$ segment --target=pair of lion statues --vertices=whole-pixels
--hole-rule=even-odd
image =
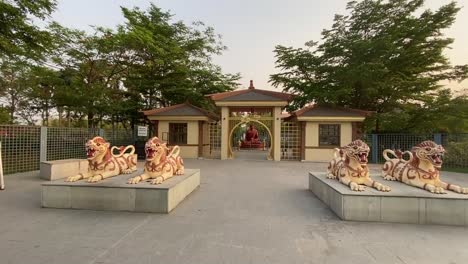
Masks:
[[[382,169],[382,175],[385,180],[399,181],[412,186],[418,187],[433,193],[442,194],[449,190],[459,193],[468,194],[468,188],[463,188],[457,185],[444,182],[440,180],[440,171],[442,164],[442,158],[445,151],[443,147],[431,141],[425,141],[404,152],[385,149],[383,155],[386,161]],[[89,165],[88,172],[69,177],[65,180],[71,182],[85,179],[89,182],[97,182],[107,178],[136,171],[137,157],[134,146],[120,147],[110,147],[110,143],[100,137],[95,137],[86,143],[85,147]],[[363,191],[368,186],[383,192],[389,192],[391,188],[372,179],[369,174],[368,157],[370,150],[369,146],[361,140],[355,140],[344,147],[335,149],[333,158],[328,165],[327,178],[336,179],[348,186],[354,191]],[[156,136],[147,141],[145,145],[146,160],[143,174],[129,179],[127,184],[136,184],[142,181],[150,180],[152,184],[159,184],[175,175],[184,175],[183,159],[179,156],[181,147],[177,146],[169,148]],[[403,158],[403,154],[408,154],[408,161]],[[119,154],[113,154],[117,148]],[[388,154],[394,155],[391,159]],[[131,153],[126,153],[129,149]]]
[[[88,163],[88,172],[68,177],[65,181],[72,182],[84,179],[91,183],[99,181],[122,174],[129,174],[137,171],[137,154],[134,154],[136,148],[132,145],[125,147],[110,147],[110,143],[101,137],[95,137],[86,142],[85,146]],[[126,182],[129,184],[136,184],[142,181],[150,180],[151,184],[159,184],[175,175],[180,175],[184,174],[184,167],[182,158],[179,156],[180,152],[180,147],[176,146],[169,148],[161,141],[157,137],[153,137],[146,142],[145,146],[146,160],[143,174],[131,178]],[[113,154],[117,148],[119,154]],[[129,149],[130,153],[126,153]]]
[[[440,180],[440,171],[442,164],[442,158],[445,152],[444,148],[432,141],[425,141],[415,146],[409,151],[404,152],[387,149],[383,151],[383,156],[386,161],[383,166],[382,171],[382,177],[386,180],[403,182],[408,185],[420,188],[436,194],[442,194],[449,190],[463,194],[468,194],[468,188],[463,188],[457,185],[444,182]],[[334,156],[328,165],[327,178],[336,179],[340,182],[348,186],[354,191],[363,191],[366,185],[383,192],[389,192],[391,188],[372,179],[369,174],[368,164],[369,147],[366,143],[360,140],[356,140],[345,146],[334,150]],[[404,154],[409,156],[408,160],[403,159]],[[390,153],[394,158],[388,157]]]

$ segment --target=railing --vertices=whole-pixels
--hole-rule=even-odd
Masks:
[[[148,137],[137,137],[134,129],[105,129],[48,127],[30,126],[0,125],[0,140],[2,143],[2,157],[4,173],[7,174],[29,171],[38,170],[41,161],[45,161],[76,158],[85,158],[85,151],[84,146],[86,141],[95,136],[102,136],[113,145],[118,146],[131,144],[135,146],[140,158],[144,157],[144,143]]]
[[[2,156],[4,173],[8,174],[29,171],[38,170],[41,161],[75,158],[85,158],[84,145],[87,139],[97,136],[102,136],[113,145],[117,146],[133,144],[136,148],[140,158],[144,158],[144,143],[148,137],[138,137],[135,129],[99,129],[77,128],[67,128],[28,126],[0,125],[0,140],[2,144]],[[448,169],[461,169],[468,172],[468,132],[459,134],[428,134],[424,135],[402,134],[367,134],[362,137],[367,142],[371,149],[370,162],[375,163],[384,163],[382,153],[384,149],[394,149],[409,150],[414,146],[425,140],[431,140],[443,145],[446,150],[443,168]],[[219,124],[210,126],[210,151],[212,156],[219,156],[221,130]],[[296,129],[282,127],[283,137],[281,142],[283,147],[293,144],[295,149],[299,149],[300,141]],[[293,139],[291,131],[295,131]],[[299,154],[296,150],[295,155]]]
[[[3,169],[5,174],[28,171],[37,170],[39,169],[39,163],[41,156],[41,127],[29,126],[0,126],[0,140],[2,143],[2,155]]]
[[[281,122],[281,160],[301,160],[301,128],[299,122]]]
[[[452,134],[442,134],[438,133],[436,134],[425,134],[421,135],[409,134],[368,134],[363,136],[363,140],[366,141],[371,149],[370,158],[370,162],[375,163],[382,163],[385,161],[382,155],[384,149],[405,150],[409,150],[414,146],[425,140],[431,140],[438,144],[442,144],[446,150],[446,154],[444,158],[444,163],[443,168],[457,168],[468,169],[468,133]]]

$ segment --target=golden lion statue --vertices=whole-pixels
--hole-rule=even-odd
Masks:
[[[458,193],[468,194],[468,188],[463,188],[459,186],[443,182],[440,179],[440,170],[443,162],[442,158],[445,152],[443,146],[439,145],[432,141],[423,141],[423,142],[413,147],[411,151],[406,151],[404,152],[387,149],[383,151],[383,156],[386,161],[383,166],[382,173],[382,177],[387,180],[397,180],[406,184],[424,189],[433,193],[440,194],[446,193],[445,190],[451,190]],[[409,160],[405,160],[403,156],[405,153],[409,155]],[[387,154],[392,154],[395,158],[389,158]]]
[[[327,174],[327,178],[333,179],[337,179],[342,183],[350,187],[351,190],[356,191],[364,191],[366,186],[372,187],[380,191],[387,192],[391,190],[391,188],[375,181],[370,178],[369,174],[369,170],[367,165],[368,161],[368,157],[370,150],[367,144],[360,140],[356,140],[345,146],[340,149],[335,147],[334,157],[329,164]]]
[[[135,150],[134,146],[130,145],[126,147],[122,147],[118,148],[114,146],[110,149],[110,143],[101,137],[97,136],[87,141],[85,145],[87,155],[87,159],[89,164],[88,168],[88,172],[79,174],[75,176],[71,176],[66,179],[67,182],[72,182],[84,179],[88,179],[88,182],[97,182],[107,178],[116,176],[120,174],[128,174],[137,170],[136,166],[137,162],[137,155],[134,154]],[[115,155],[113,153],[115,149],[119,149],[119,154]],[[130,149],[130,153],[124,153]]]
[[[145,145],[146,161],[143,174],[129,179],[126,183],[131,184],[136,184],[141,181],[144,181],[151,178],[151,184],[159,184],[175,175],[180,175],[184,174],[184,167],[182,158],[179,156],[180,150],[180,146],[175,146],[170,149],[166,146],[166,143],[162,143],[158,137],[150,138]]]

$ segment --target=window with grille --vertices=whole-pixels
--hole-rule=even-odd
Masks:
[[[323,147],[332,146],[340,146],[340,125],[336,124],[320,124],[319,127],[319,146],[325,146]]]
[[[169,143],[170,145],[183,144],[187,144],[187,123],[169,123]]]

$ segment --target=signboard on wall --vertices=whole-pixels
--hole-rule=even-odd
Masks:
[[[148,127],[146,126],[137,126],[137,136],[140,137],[147,137],[148,135]]]

